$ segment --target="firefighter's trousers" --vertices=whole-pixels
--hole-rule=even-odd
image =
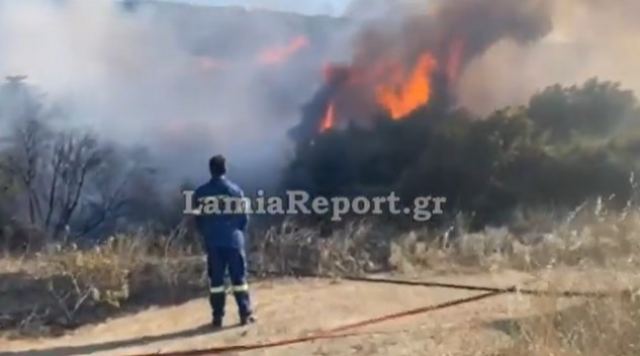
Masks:
[[[227,247],[214,247],[209,249],[208,254],[208,272],[210,284],[210,302],[213,314],[213,318],[221,320],[224,316],[225,312],[226,291],[224,279],[227,269],[231,280],[231,289],[234,295],[238,308],[241,319],[248,317],[252,313],[248,287],[246,276],[246,258],[243,249]]]

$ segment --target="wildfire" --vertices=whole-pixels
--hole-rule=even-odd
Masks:
[[[282,63],[286,61],[293,55],[297,53],[301,50],[309,46],[309,40],[304,36],[297,36],[290,41],[287,45],[270,48],[265,50],[260,53],[258,58],[258,62],[265,65],[271,65],[278,64]]]
[[[332,101],[328,107],[324,116],[321,122],[320,131],[321,132],[325,132],[333,128],[335,124],[336,115],[335,112],[335,105]]]
[[[464,63],[465,43],[462,38],[452,40],[444,52],[439,53],[426,50],[416,58],[412,65],[407,66],[400,56],[392,58],[382,58],[376,61],[344,65],[330,64],[324,66],[325,91],[330,94],[329,103],[321,96],[323,111],[314,117],[317,122],[317,132],[322,133],[335,128],[338,120],[357,120],[363,117],[371,117],[382,110],[386,112],[392,120],[401,120],[419,108],[428,106],[434,98],[434,91],[444,87],[435,83],[452,86],[457,82]],[[335,100],[340,100],[341,105],[337,108]],[[446,78],[446,82],[439,81]]]
[[[392,76],[392,83],[379,85],[376,89],[376,97],[379,105],[386,109],[394,120],[399,120],[418,108],[427,104],[431,96],[432,90],[431,76],[437,67],[437,60],[429,53],[421,55],[414,69],[407,78],[406,73],[400,70]]]

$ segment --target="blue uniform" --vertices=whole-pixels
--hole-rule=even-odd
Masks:
[[[225,274],[228,269],[232,284],[232,288],[238,307],[241,319],[251,315],[251,310],[246,273],[246,260],[244,248],[248,217],[245,211],[236,211],[240,199],[244,197],[241,189],[236,185],[224,177],[212,179],[197,189],[194,196],[197,205],[201,207],[201,214],[196,216],[196,222],[197,228],[202,236],[207,250],[208,272],[210,283],[210,300],[214,321],[223,319],[226,297],[224,280]],[[217,199],[217,206],[211,203],[211,199]],[[226,198],[236,198],[233,202]],[[207,205],[214,208],[207,210]],[[232,209],[225,212],[225,208]],[[236,204],[227,206],[226,204]]]
[[[244,249],[244,236],[248,222],[248,214],[231,212],[237,207],[232,204],[229,211],[225,213],[225,202],[221,198],[217,204],[219,210],[215,213],[206,214],[204,212],[196,218],[196,223],[199,231],[204,238],[207,249],[222,247],[226,247],[240,249]],[[240,199],[244,196],[242,190],[236,185],[224,177],[212,179],[197,189],[194,196],[198,204],[202,204],[202,200],[207,197],[234,198]]]

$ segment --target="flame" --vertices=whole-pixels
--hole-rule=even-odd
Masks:
[[[261,52],[258,58],[258,63],[266,65],[273,65],[282,63],[286,61],[293,55],[297,53],[301,50],[309,46],[309,40],[304,36],[297,36],[290,41],[287,45],[265,49],[265,50]]]
[[[465,45],[464,41],[460,38],[456,38],[451,44],[449,50],[449,54],[447,62],[447,66],[446,71],[447,77],[450,83],[454,83],[458,80],[460,73],[460,68],[461,68]]]
[[[394,120],[399,120],[407,115],[419,107],[426,105],[429,101],[432,91],[431,75],[435,70],[437,66],[437,62],[432,55],[427,53],[420,56],[416,65],[407,79],[403,69],[395,70],[391,78],[393,83],[380,85],[376,89],[376,97],[379,104],[386,109]]]
[[[325,132],[333,128],[335,124],[336,117],[335,110],[335,104],[331,101],[322,120],[321,119],[320,133]]]

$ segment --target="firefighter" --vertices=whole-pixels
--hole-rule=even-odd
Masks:
[[[236,202],[244,197],[241,189],[225,177],[226,171],[226,159],[219,155],[211,158],[209,162],[209,168],[211,175],[211,180],[200,187],[195,192],[194,197],[200,208],[200,213],[195,217],[197,229],[204,239],[207,252],[207,263],[210,286],[210,293],[209,297],[213,316],[213,328],[220,328],[225,313],[226,291],[224,280],[227,269],[231,280],[231,289],[234,295],[238,308],[241,326],[256,322],[252,312],[246,274],[246,260],[244,236],[248,225],[248,217],[246,210],[234,208],[229,210],[225,205],[232,201]],[[213,203],[217,204],[217,209],[210,208]]]

